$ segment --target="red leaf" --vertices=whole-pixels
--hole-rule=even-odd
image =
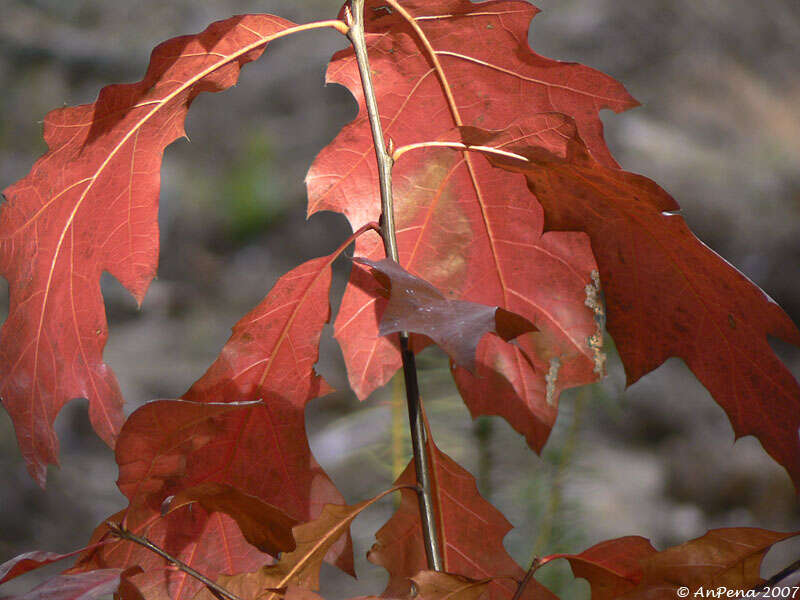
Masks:
[[[280,553],[294,550],[296,546],[292,532],[292,528],[298,521],[289,517],[281,510],[253,496],[244,493],[228,485],[207,482],[181,491],[169,502],[169,512],[197,501],[207,512],[223,512],[234,519],[248,542],[263,552],[277,557]]]
[[[25,594],[9,597],[9,600],[90,600],[115,593],[120,584],[120,579],[123,573],[123,569],[103,569],[84,573],[56,576],[46,581]]]
[[[422,571],[411,578],[416,587],[417,595],[421,600],[479,600],[486,597],[489,580],[475,580],[465,577],[442,572],[428,571]]]
[[[318,519],[295,526],[293,530],[294,537],[297,541],[296,549],[282,555],[276,564],[265,566],[253,572],[239,574],[229,577],[220,577],[217,583],[241,598],[259,598],[263,600],[277,600],[283,597],[281,591],[298,585],[312,590],[320,589],[319,580],[323,558],[334,544],[347,533],[353,520],[369,507],[390,493],[396,491],[394,488],[354,505],[326,505]],[[207,591],[199,595],[195,600],[212,600],[213,596]]]
[[[428,446],[431,458],[431,470],[435,511],[440,533],[439,537],[444,571],[477,580],[493,579],[489,584],[487,598],[491,600],[511,599],[525,573],[503,548],[503,538],[512,527],[501,513],[480,496],[474,478],[434,445],[429,436]],[[376,534],[377,541],[368,554],[369,560],[389,570],[390,578],[383,596],[400,598],[408,596],[410,588],[409,579],[427,567],[416,491],[402,489],[401,503],[394,515]],[[522,599],[555,599],[554,595],[535,580],[525,588]],[[413,461],[397,480],[396,485],[413,485],[417,482]]]
[[[157,211],[163,148],[184,133],[183,124],[189,105],[199,93],[225,90],[236,82],[241,66],[259,57],[268,42],[294,25],[288,21],[266,15],[239,16],[213,24],[200,34],[173,38],[154,49],[146,76],[140,83],[106,86],[94,104],[54,110],[44,119],[44,136],[50,151],[36,163],[28,176],[4,191],[8,199],[0,215],[0,270],[10,285],[10,310],[0,336],[0,395],[14,422],[20,446],[32,476],[44,486],[47,463],[57,463],[58,442],[51,425],[62,406],[72,398],[88,397],[90,417],[96,432],[112,446],[123,421],[121,394],[115,376],[101,358],[108,334],[99,280],[103,270],[112,274],[141,302],[156,271],[158,252]]]
[[[558,558],[564,558],[569,560],[574,576],[585,579],[591,584],[592,600],[610,600],[621,597],[636,587],[643,577],[642,561],[658,553],[648,540],[638,536],[630,536],[602,542],[577,555],[553,555],[544,559],[548,561]]]
[[[776,543],[798,535],[798,532],[782,533],[752,528],[713,529],[703,536],[658,553],[644,538],[633,536],[602,542],[578,555],[554,555],[545,559],[565,558],[569,560],[575,576],[587,579],[592,587],[592,600],[609,600],[616,598],[650,600],[675,599],[679,587],[687,587],[691,598],[700,587],[710,591],[722,587],[732,590],[749,590],[763,582],[760,573],[761,563],[767,551]]]
[[[469,129],[464,131],[466,143],[495,145],[527,157],[527,162],[492,155],[492,163],[526,175],[529,187],[545,208],[548,230],[580,229],[589,233],[597,257],[608,306],[608,328],[622,357],[630,384],[671,356],[681,357],[728,414],[737,437],[751,433],[759,439],[766,451],[786,469],[800,490],[800,386],[769,346],[766,336],[773,335],[800,346],[800,333],[784,311],[754,284],[695,237],[681,216],[673,213],[679,208],[675,200],[648,178],[605,166],[594,159],[568,116],[539,115],[496,135]],[[563,136],[546,139],[526,134],[532,128],[557,125]]]
[[[367,265],[373,269],[377,279],[383,278],[389,290],[389,300],[384,309],[379,326],[379,333],[383,336],[402,331],[406,331],[426,335],[447,352],[455,363],[472,370],[475,363],[475,354],[479,341],[489,332],[495,333],[504,340],[508,341],[536,329],[531,323],[520,316],[500,308],[467,301],[449,300],[427,281],[412,275],[389,258],[377,262],[356,257],[355,262]]]
[[[41,551],[34,551],[22,554],[7,561],[0,565],[0,584],[4,583],[24,574],[31,571],[58,561],[69,558],[93,549],[92,547],[87,547],[69,553],[63,554]]]
[[[116,449],[120,472],[118,485],[130,501],[125,524],[135,533],[145,535],[209,577],[251,571],[268,562],[267,557],[248,545],[232,519],[218,513],[209,516],[202,510],[179,509],[161,519],[160,506],[167,497],[199,484],[222,483],[279,508],[299,522],[319,517],[324,504],[342,504],[343,498],[311,454],[305,431],[305,402],[331,389],[315,372],[320,333],[329,316],[330,265],[351,240],[346,241],[333,255],[310,260],[280,278],[265,300],[239,322],[215,363],[180,401],[165,400],[149,403],[131,415],[124,427]],[[163,561],[124,541],[84,559],[82,568],[146,563],[163,569]],[[349,534],[335,543],[326,558],[347,572],[352,572],[352,550]],[[187,598],[199,588],[182,574],[169,573],[166,580],[169,596]],[[137,577],[137,585],[150,585],[141,577]]]
[[[542,207],[524,190],[522,181],[493,173],[483,158],[439,149],[405,153],[394,166],[394,186],[401,266],[457,298],[501,307],[522,315],[539,328],[552,354],[541,357],[545,370],[522,367],[500,375],[513,384],[505,387],[498,412],[509,418],[537,449],[548,425],[535,416],[523,417],[528,406],[540,413],[548,411],[542,390],[550,359],[558,358],[564,368],[560,386],[567,387],[596,380],[594,352],[586,342],[596,331],[592,313],[585,305],[585,290],[596,267],[586,237],[578,233],[542,234]],[[429,55],[404,16],[394,9],[388,15],[379,2],[367,2],[368,45],[384,130],[396,147],[437,138],[462,123],[505,128],[519,113],[566,109],[578,116],[582,133],[608,164],[614,164],[602,140],[598,109],[605,107],[623,111],[636,103],[614,80],[580,65],[558,63],[534,54],[527,45],[529,22],[537,9],[525,2],[506,1],[475,4],[466,0],[405,1],[403,5],[423,30],[442,65],[446,83],[437,77]],[[344,213],[354,228],[378,216],[379,207],[373,147],[356,66],[350,50],[336,54],[328,71],[328,80],[347,86],[360,104],[360,114],[318,158],[308,174],[309,213],[329,209]],[[361,273],[355,268],[336,321],[336,335],[345,355],[351,386],[361,399],[388,380],[401,364],[398,351],[391,341],[378,338],[375,314],[382,302],[360,284]],[[383,256],[378,236],[362,236],[355,253],[376,260]],[[474,415],[482,412],[478,394],[465,393]],[[534,378],[542,383],[534,388],[521,384]],[[559,251],[571,245],[569,254]],[[453,96],[451,106],[445,90]]]

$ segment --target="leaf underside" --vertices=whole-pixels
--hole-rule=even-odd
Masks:
[[[681,357],[728,415],[736,436],[755,435],[772,458],[786,468],[796,487],[800,490],[800,386],[767,342],[770,335],[800,346],[800,332],[782,309],[758,287],[695,237],[677,211],[680,206],[661,188],[648,178],[606,166],[594,159],[570,116],[551,114],[528,118],[498,134],[468,128],[463,131],[466,143],[490,145],[525,156],[526,161],[492,155],[491,162],[507,170],[522,173],[545,210],[546,230],[579,229],[589,233],[599,266],[607,305],[608,329],[614,339],[631,384],[671,356]],[[562,136],[546,140],[526,132],[546,124],[560,129]]]
[[[37,161],[28,176],[5,190],[6,201],[0,213],[0,273],[10,282],[10,313],[0,333],[0,396],[15,425],[20,448],[32,477],[44,487],[47,464],[57,464],[58,444],[52,425],[62,406],[73,398],[89,398],[89,415],[95,431],[112,447],[123,421],[123,401],[116,378],[101,358],[108,332],[99,278],[105,270],[118,279],[141,304],[158,265],[159,235],[157,218],[162,154],[168,144],[185,134],[183,124],[190,104],[199,93],[223,91],[236,83],[241,66],[259,57],[269,40],[294,25],[290,21],[267,15],[237,16],[211,25],[202,33],[174,38],[155,48],[144,80],[133,84],[112,85],[103,89],[94,103],[54,110],[44,118],[44,137],[50,151]]]
[[[405,153],[395,164],[393,173],[400,265],[455,298],[497,306],[524,316],[540,330],[528,343],[538,357],[526,362],[518,350],[484,348],[479,381],[470,385],[466,373],[457,374],[459,386],[473,414],[501,414],[539,450],[549,435],[559,390],[597,380],[597,355],[588,341],[598,333],[594,313],[586,304],[586,290],[597,268],[585,233],[543,232],[543,210],[520,179],[499,175],[483,157],[440,148]],[[468,0],[405,1],[403,5],[431,43],[444,71],[445,81],[438,78],[430,56],[400,12],[381,10],[381,2],[366,2],[367,38],[383,130],[396,146],[438,139],[463,123],[503,129],[521,113],[561,110],[577,116],[582,134],[590,141],[593,152],[607,164],[615,165],[603,142],[599,110],[606,107],[620,112],[637,104],[615,80],[581,65],[561,63],[536,55],[527,44],[529,24],[538,9],[523,1],[473,3]],[[344,213],[354,229],[378,217],[380,206],[373,145],[353,52],[347,49],[333,56],[326,80],[347,86],[359,104],[360,114],[321,152],[308,174],[309,214],[325,209]],[[335,334],[343,350],[351,387],[361,399],[388,381],[400,365],[400,355],[392,340],[379,338],[376,314],[383,310],[383,299],[363,281],[363,274],[354,269],[335,323]],[[361,236],[355,254],[375,261],[384,256],[378,235]],[[501,398],[488,408],[482,388],[491,377],[502,386]],[[556,360],[561,374],[548,399],[546,378]],[[445,90],[451,91],[454,103],[449,105]],[[544,137],[558,133],[544,129],[539,132]]]

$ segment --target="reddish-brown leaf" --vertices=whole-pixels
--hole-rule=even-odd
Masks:
[[[634,588],[641,582],[643,575],[642,561],[658,553],[648,540],[638,536],[630,536],[602,542],[577,555],[568,555],[564,554],[545,557],[547,561],[559,558],[568,559],[575,577],[586,579],[590,583],[592,600],[612,600],[623,596]]]
[[[0,565],[0,584],[4,583],[35,569],[75,556],[93,549],[92,547],[87,547],[68,553],[64,554],[42,551],[34,551],[22,554],[11,559]]]
[[[123,574],[123,569],[102,569],[84,573],[55,576],[42,583],[27,593],[16,596],[7,597],[7,600],[91,600],[115,593],[120,584],[120,579]]]
[[[236,83],[241,66],[259,57],[270,40],[282,34],[294,24],[268,15],[239,16],[213,24],[200,34],[173,38],[154,49],[145,79],[137,83],[104,87],[94,104],[53,110],[44,119],[44,136],[50,150],[34,166],[28,176],[4,191],[8,200],[0,214],[0,271],[10,284],[10,310],[0,336],[0,395],[14,422],[20,446],[32,476],[44,486],[47,463],[57,464],[58,443],[51,425],[62,406],[72,398],[88,397],[90,418],[97,433],[112,446],[123,420],[121,393],[114,374],[101,358],[108,334],[99,278],[104,270],[112,274],[141,302],[156,271],[159,239],[157,217],[161,158],[165,146],[184,134],[183,124],[189,105],[199,93],[221,91]]]
[[[648,178],[605,166],[593,158],[569,116],[540,114],[495,136],[472,129],[463,130],[466,143],[491,144],[525,156],[527,162],[493,155],[492,162],[509,170],[526,174],[529,187],[545,208],[547,230],[585,230],[591,237],[608,306],[608,330],[614,338],[631,384],[672,356],[681,357],[730,417],[736,436],[755,434],[769,454],[785,467],[800,490],[800,385],[770,347],[766,336],[775,336],[800,346],[800,332],[781,308],[758,287],[692,235],[682,216],[675,214],[679,207],[675,200]],[[557,125],[563,136],[545,139],[527,134],[532,128]]]
[[[185,506],[162,516],[160,504],[173,493],[216,475],[224,481],[229,472],[236,447],[235,437],[248,417],[253,418],[254,410],[265,410],[263,405],[212,404],[162,400],[148,404],[132,414],[123,428],[116,448],[120,469],[119,488],[130,498],[129,508],[108,518],[116,523],[122,521],[133,533],[146,537],[173,556],[210,577],[254,569],[270,561],[270,557],[247,543],[234,519],[220,512],[209,513],[198,505]],[[161,598],[184,600],[193,596],[202,584],[180,571],[171,570],[163,559],[133,542],[117,541],[85,555],[71,571],[76,572],[113,567],[124,568],[138,564],[145,572],[132,578],[132,582],[148,599]],[[100,525],[91,540],[98,541],[108,535],[107,525]],[[263,460],[265,470],[270,462]]]
[[[416,587],[417,595],[421,600],[479,600],[486,597],[490,580],[476,580],[466,577],[443,572],[423,571],[410,578]]]
[[[318,519],[295,526],[293,533],[297,543],[296,550],[283,554],[276,564],[265,566],[257,571],[219,578],[218,583],[243,598],[259,598],[263,600],[279,600],[282,596],[283,591],[295,587],[313,590],[319,589],[319,575],[323,559],[333,545],[347,533],[353,520],[366,509],[394,490],[394,488],[355,505],[326,505]],[[203,592],[198,600],[213,600],[213,596],[208,592]]]
[[[512,598],[525,572],[503,548],[503,538],[512,527],[501,513],[479,495],[475,479],[429,440],[434,501],[444,568],[446,572],[463,576],[476,580],[493,579],[488,585],[487,600],[507,600]],[[416,491],[402,489],[401,503],[394,515],[376,534],[377,541],[368,554],[369,560],[386,568],[391,577],[383,596],[401,598],[408,596],[410,588],[409,579],[427,567]],[[533,580],[525,589],[522,598],[526,600],[555,600],[555,595]],[[397,481],[398,485],[413,485],[417,482],[413,460]]]
[[[513,366],[500,377],[510,382],[493,413],[503,414],[538,448],[550,420],[524,416],[530,406],[538,414],[549,410],[542,392],[550,358],[558,358],[564,367],[560,383],[565,387],[596,380],[594,354],[586,341],[596,333],[592,311],[585,306],[585,290],[596,267],[586,237],[579,233],[542,234],[542,208],[525,190],[522,180],[496,175],[483,158],[440,149],[404,153],[393,168],[400,265],[456,298],[496,306],[521,314],[539,328],[552,354],[542,357],[545,370]],[[602,141],[599,108],[623,110],[636,104],[623,87],[604,75],[582,66],[555,62],[532,53],[527,43],[529,23],[537,9],[525,2],[507,1],[476,4],[466,0],[403,1],[403,5],[426,35],[443,67],[444,80],[438,78],[426,50],[404,16],[396,10],[384,11],[380,2],[367,2],[368,44],[383,127],[396,147],[437,138],[461,123],[505,128],[519,113],[561,109],[575,114],[598,156],[614,165]],[[328,80],[348,86],[360,104],[360,114],[318,158],[308,175],[309,211],[332,210],[344,213],[354,228],[377,217],[379,209],[373,147],[355,62],[350,50],[335,55],[328,72]],[[376,306],[382,301],[358,280],[364,275],[355,268],[336,321],[336,335],[345,355],[351,386],[361,399],[388,380],[401,364],[397,347],[377,335]],[[361,237],[355,254],[376,260],[383,257],[378,235]],[[479,394],[466,392],[466,400],[475,414],[483,412]],[[541,382],[538,386],[526,385],[533,378]],[[445,89],[452,94],[453,104],[449,104]],[[569,244],[570,253],[559,252]]]
[[[290,517],[283,511],[251,495],[244,493],[229,485],[207,482],[179,491],[169,503],[169,512],[192,503],[199,503],[207,512],[223,512],[234,519],[248,542],[263,552],[275,556],[282,552],[293,551],[296,546],[291,527],[297,524],[297,520]]]
[[[135,533],[144,534],[182,560],[211,577],[253,570],[270,561],[246,542],[234,521],[228,516],[187,506],[161,518],[161,506],[166,497],[200,484],[223,484],[275,506],[300,522],[318,517],[326,503],[343,503],[342,497],[312,456],[305,433],[305,402],[331,389],[314,371],[321,331],[329,316],[330,265],[349,242],[329,256],[310,260],[280,278],[263,302],[237,324],[219,357],[202,378],[178,401],[165,400],[147,404],[128,418],[115,450],[120,468],[119,487],[130,501],[125,524]],[[153,568],[163,568],[163,561],[128,542],[120,542],[83,560],[82,568],[135,564],[144,560]],[[197,592],[197,584],[179,573],[167,573],[166,590],[172,598],[187,598]],[[327,559],[346,571],[352,573],[352,549],[348,534],[332,546]],[[150,587],[146,577],[136,577],[137,585]]]
[[[479,342],[489,331],[494,333],[507,342],[527,332],[534,331],[535,327],[527,320],[502,308],[467,301],[449,300],[430,283],[411,274],[390,258],[379,261],[357,258],[356,262],[369,266],[388,291],[389,298],[379,322],[379,334],[383,336],[403,331],[425,335],[447,352],[455,364],[473,370],[475,363],[475,354]]]
[[[763,582],[760,573],[761,562],[772,545],[795,536],[798,532],[783,533],[751,528],[712,529],[703,536],[658,553],[644,538],[632,536],[603,542],[577,555],[554,555],[545,559],[565,558],[569,560],[576,577],[586,578],[592,587],[592,600],[610,600],[614,598],[629,600],[664,600],[677,598],[678,587],[688,587],[690,598],[701,587],[707,590],[716,590],[721,587],[731,590],[749,590]]]

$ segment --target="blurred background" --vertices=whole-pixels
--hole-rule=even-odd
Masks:
[[[623,115],[603,114],[609,146],[624,168],[654,178],[680,201],[686,219],[702,240],[751,277],[800,323],[800,4],[795,0],[637,0],[541,0],[530,38],[533,49],[551,58],[582,62],[619,78],[643,106]],[[357,111],[347,90],[323,86],[325,63],[344,41],[333,32],[315,32],[274,43],[258,62],[245,67],[239,85],[225,93],[199,96],[185,126],[189,137],[168,147],[164,161],[161,206],[162,251],[159,274],[139,312],[132,298],[109,276],[103,281],[111,331],[105,357],[119,377],[130,411],[149,399],[179,397],[215,358],[235,321],[257,303],[283,272],[309,258],[330,252],[349,232],[343,217],[324,213],[305,223],[304,176],[315,155]],[[557,427],[541,458],[534,455],[504,421],[488,417],[473,422],[454,391],[443,356],[431,350],[421,356],[422,386],[438,444],[475,475],[482,493],[504,512],[516,528],[506,538],[507,549],[526,568],[534,555],[580,551],[605,538],[641,534],[661,548],[697,537],[713,526],[754,526],[786,530],[800,527],[800,513],[790,480],[751,437],[735,442],[726,416],[677,358],[626,390],[620,362],[613,360],[605,383],[563,394]],[[141,79],[153,45],[176,35],[200,31],[211,21],[246,12],[272,12],[299,22],[335,17],[341,0],[251,0],[105,2],[101,0],[0,0],[0,189],[22,178],[43,151],[40,120],[52,108],[91,102],[103,84]],[[27,550],[65,551],[82,546],[96,523],[126,505],[114,484],[116,469],[111,452],[91,433],[84,401],[71,403],[58,418],[62,467],[51,470],[46,494],[28,478],[7,415],[0,411],[0,562]],[[331,339],[324,341],[320,369],[341,392],[310,403],[307,420],[313,450],[350,502],[385,489],[409,456],[400,386],[390,385],[361,405],[348,393],[340,353]],[[354,529],[360,585],[329,568],[323,594],[332,599],[380,591],[386,575],[363,559],[375,532],[393,511],[390,500],[360,517]],[[588,598],[588,585],[572,581],[567,566],[552,564],[537,575],[565,598]],[[784,544],[767,557],[766,576],[800,556],[800,545]],[[798,376],[800,353],[784,345],[774,346]],[[335,293],[340,295],[349,265],[337,262]],[[3,588],[3,595],[30,587],[38,575]],[[2,290],[0,305],[6,312],[7,294]]]

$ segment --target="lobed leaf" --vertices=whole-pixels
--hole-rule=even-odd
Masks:
[[[642,563],[649,558],[658,553],[648,540],[639,536],[628,536],[599,543],[578,555],[553,555],[543,560],[548,561],[557,558],[564,558],[568,560],[575,577],[586,579],[590,583],[592,600],[611,600],[622,597],[635,588],[642,581],[643,575]]]
[[[312,456],[305,432],[304,404],[331,389],[314,370],[321,330],[329,317],[330,265],[350,241],[331,255],[308,261],[280,278],[266,298],[234,327],[232,336],[205,375],[189,389],[182,400],[155,401],[134,412],[124,426],[116,451],[120,472],[118,486],[131,502],[124,516],[129,530],[144,536],[209,577],[252,571],[271,560],[247,543],[234,519],[218,512],[211,514],[197,506],[185,506],[161,517],[161,504],[170,496],[198,485],[222,484],[276,507],[298,522],[318,517],[326,504],[342,502],[342,496]],[[133,579],[140,588],[156,588],[149,595],[164,595],[176,600],[193,596],[200,586],[182,573],[158,573],[164,562],[129,542],[119,542],[84,558],[79,568],[88,569],[114,565],[147,564],[145,575]],[[353,572],[350,534],[345,534],[332,546],[327,559],[347,572]],[[101,525],[95,536],[102,536],[106,529]]]
[[[625,366],[629,385],[673,355],[682,358],[728,415],[736,436],[755,435],[769,454],[787,469],[796,487],[800,490],[800,385],[770,347],[766,337],[775,336],[800,346],[800,332],[783,310],[757,286],[695,237],[677,211],[680,206],[661,188],[648,178],[604,165],[594,158],[570,116],[549,114],[530,117],[499,134],[468,128],[463,131],[466,144],[492,145],[523,156],[524,161],[491,154],[490,162],[507,170],[524,174],[530,189],[544,206],[547,230],[581,230],[589,233],[598,262],[608,308],[608,327]],[[546,139],[526,133],[545,124],[558,127],[563,136]]]
[[[298,525],[292,530],[298,546],[293,551],[282,555],[276,564],[266,566],[254,572],[219,578],[218,583],[226,589],[243,598],[258,598],[264,600],[277,600],[286,597],[306,598],[305,590],[319,590],[319,574],[323,559],[337,541],[346,535],[353,520],[367,508],[395,489],[393,488],[373,498],[351,506],[329,504],[324,507],[321,516],[313,521]],[[207,591],[201,593],[199,600],[212,600],[213,596]],[[312,593],[307,597],[315,597]]]
[[[54,110],[44,118],[44,137],[50,151],[36,162],[28,176],[5,190],[6,201],[0,213],[0,271],[10,284],[10,313],[0,333],[0,396],[15,425],[20,448],[32,477],[44,487],[47,463],[57,464],[58,443],[52,425],[62,406],[73,398],[88,398],[90,419],[97,433],[112,447],[123,420],[123,401],[116,378],[101,358],[108,334],[99,278],[104,270],[116,277],[141,303],[157,268],[159,234],[157,219],[161,159],[165,146],[184,134],[183,124],[190,104],[200,92],[220,92],[236,83],[241,66],[259,57],[269,41],[293,27],[290,21],[267,15],[249,15],[216,22],[199,34],[174,38],[154,48],[145,78],[138,83],[107,86],[93,104]]]
[[[436,447],[428,436],[433,497],[444,571],[476,580],[492,580],[487,584],[487,600],[508,600],[512,598],[525,572],[506,551],[503,545],[503,538],[512,527],[501,513],[480,496],[474,477]],[[386,568],[389,573],[389,581],[383,596],[401,598],[407,596],[410,590],[410,579],[427,567],[416,491],[405,489],[401,491],[401,502],[394,515],[376,534],[377,541],[367,555],[370,561]],[[535,580],[524,589],[522,600],[556,599],[554,595]],[[417,480],[413,460],[398,479],[396,484],[414,485]]]
[[[502,414],[538,450],[547,436],[560,389],[597,380],[595,353],[587,340],[597,334],[593,311],[587,307],[585,290],[597,268],[584,233],[542,233],[542,209],[517,178],[498,175],[483,157],[438,148],[403,153],[393,171],[400,265],[448,294],[448,298],[494,305],[524,316],[542,332],[533,346],[543,355],[533,364],[484,357],[479,385],[467,385],[467,374],[460,374],[460,388],[473,414]],[[582,133],[591,141],[593,150],[609,164],[615,164],[603,144],[598,110],[605,107],[620,111],[636,104],[619,83],[586,67],[549,60],[533,53],[527,43],[530,20],[538,10],[527,2],[509,1],[474,3],[467,0],[403,1],[411,21],[397,10],[382,10],[382,2],[367,2],[367,42],[384,131],[397,147],[438,138],[462,123],[505,128],[520,113],[562,109],[578,116]],[[330,209],[345,214],[354,228],[377,217],[380,209],[373,145],[355,62],[350,49],[335,55],[328,70],[328,81],[348,86],[359,104],[360,113],[318,157],[308,174],[309,213]],[[400,353],[391,340],[379,338],[376,316],[382,309],[382,299],[363,283],[360,271],[354,268],[334,328],[345,357],[351,386],[361,399],[388,380],[400,366]],[[384,257],[378,235],[360,237],[355,254],[374,260]],[[547,400],[545,379],[552,359],[564,367],[553,395]],[[503,394],[502,402],[487,408],[483,392],[471,391],[481,386]],[[441,66],[441,76],[411,22],[423,32]],[[490,381],[506,381],[501,393]],[[496,366],[506,370],[491,378]],[[541,135],[558,135],[556,131],[542,130]]]
[[[543,560],[566,558],[570,563],[575,576],[587,579],[591,587],[593,600],[610,600],[616,598],[628,600],[655,600],[675,598],[679,587],[688,587],[690,597],[701,588],[712,590],[723,588],[730,590],[751,590],[763,582],[760,573],[761,562],[772,545],[795,536],[798,532],[782,533],[753,528],[725,528],[708,531],[705,535],[680,545],[658,552],[644,538],[633,536],[602,542],[577,555],[554,555]]]

